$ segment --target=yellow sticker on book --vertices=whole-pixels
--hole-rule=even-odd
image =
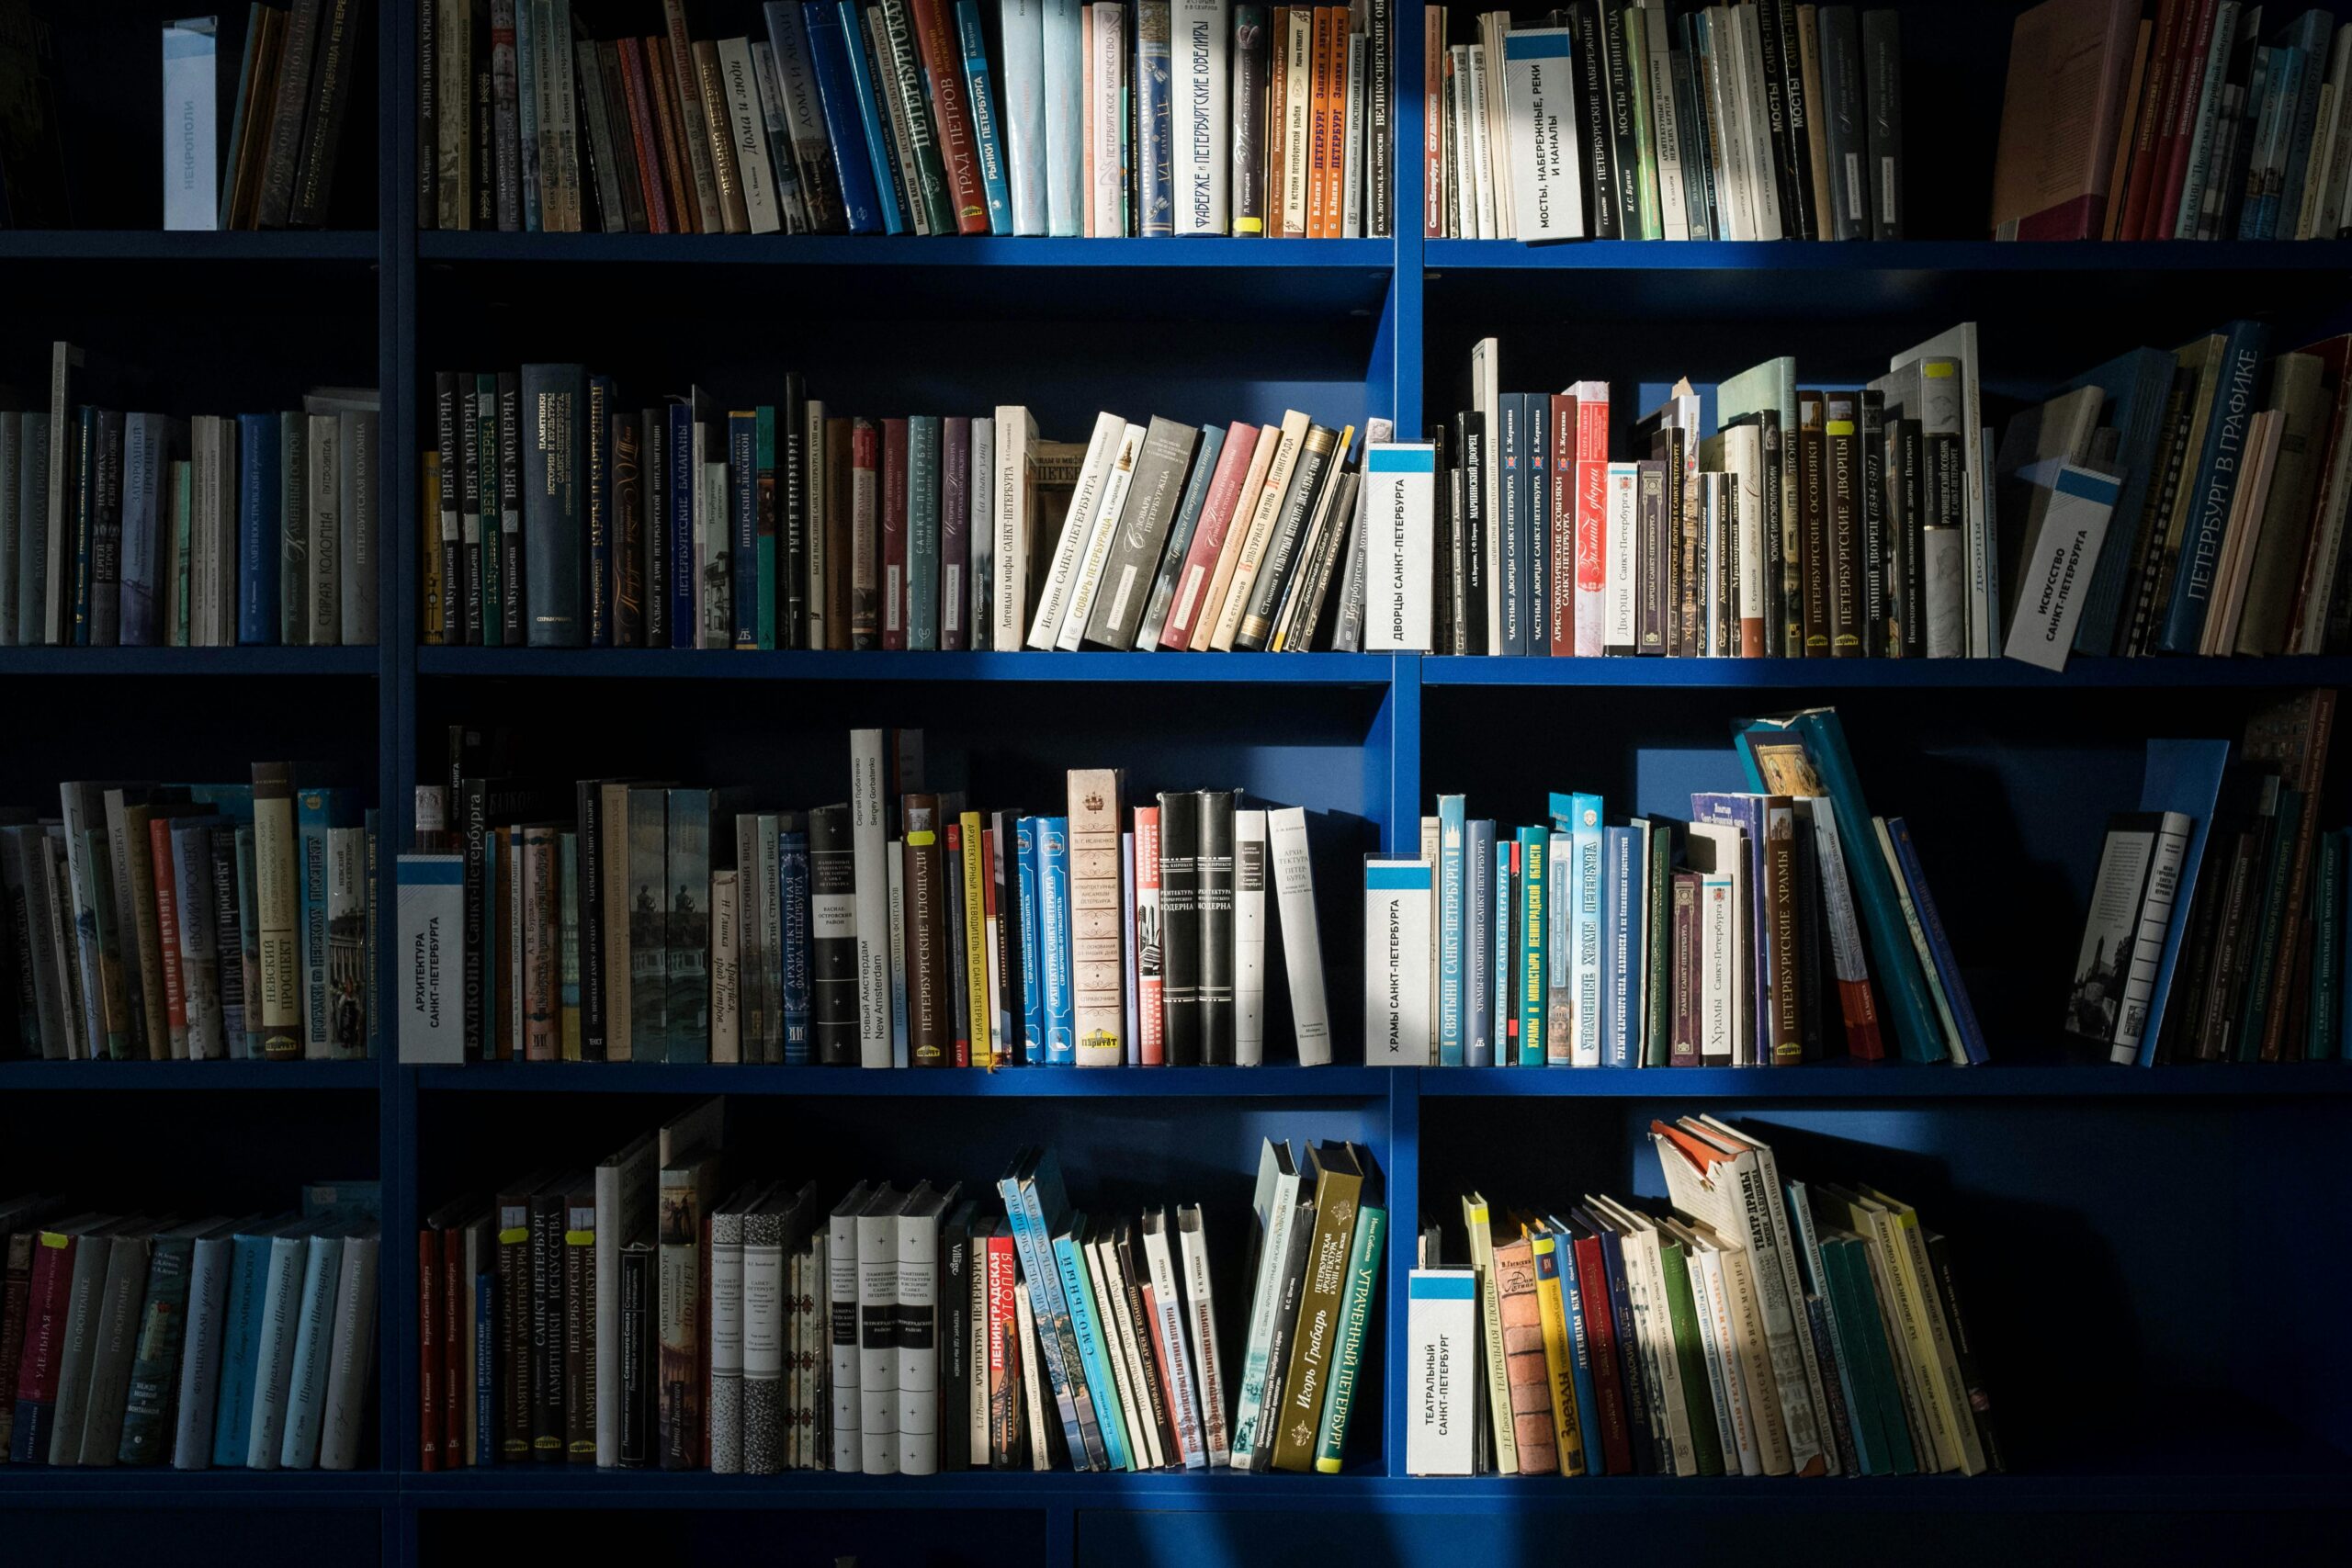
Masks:
[[[1958,366],[1956,362],[1947,359],[1922,362],[1921,372],[1924,378],[1932,379],[1949,378],[1958,374]]]
[[[910,847],[927,847],[936,841],[936,833],[932,831],[910,831],[905,836],[905,842]]]
[[[564,1241],[567,1247],[594,1247],[596,1234],[592,1230],[569,1230],[565,1233]]]
[[[43,1232],[40,1237],[40,1245],[45,1247],[58,1249],[67,1248],[71,1245],[72,1237],[69,1234]]]
[[[514,1245],[526,1243],[529,1238],[528,1227],[510,1227],[500,1231],[497,1237],[499,1245]]]
[[[1831,420],[1826,422],[1826,428],[1828,436],[1850,436],[1856,434],[1857,427],[1854,421]]]

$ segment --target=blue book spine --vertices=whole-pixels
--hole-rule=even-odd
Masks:
[[[779,833],[778,882],[780,901],[782,994],[785,1064],[808,1066],[813,1060],[810,924],[810,875],[808,840],[805,830],[787,830]]]
[[[1170,42],[1163,12],[1158,37],[1147,37],[1140,25],[1135,28],[1136,49],[1134,83],[1136,109],[1139,233],[1145,237],[1171,236],[1174,231],[1170,107]]]
[[[1589,1475],[1605,1472],[1600,1438],[1601,1427],[1591,1360],[1591,1342],[1585,1319],[1572,1231],[1555,1218],[1551,1227],[1555,1239],[1555,1255],[1559,1269],[1572,1371],[1571,1380],[1584,1446],[1586,1471]]]
[[[476,1416],[478,1433],[487,1433],[498,1430],[493,1404],[497,1386],[494,1359],[497,1340],[495,1299],[496,1280],[494,1272],[486,1271],[476,1276],[474,1282]],[[498,1461],[499,1445],[481,1440],[477,1446],[477,1466],[492,1466]]]
[[[1635,1018],[1639,998],[1634,964],[1634,926],[1641,893],[1634,875],[1637,830],[1630,827],[1608,827],[1604,833],[1605,880],[1603,942],[1603,1066],[1635,1066]]]
[[[908,224],[900,203],[896,172],[891,160],[889,130],[876,86],[874,71],[867,51],[864,18],[856,0],[837,0],[839,28],[865,141],[881,226],[887,234],[907,232]]]
[[[248,1454],[254,1386],[258,1366],[262,1307],[271,1242],[267,1235],[238,1235],[234,1241],[234,1259],[223,1325],[211,1462],[217,1466],[243,1467]]]
[[[314,1468],[323,1419],[328,1355],[334,1330],[336,1286],[344,1248],[340,1235],[313,1235],[308,1238],[286,1416],[278,1458],[282,1469]]]
[[[2315,7],[2306,12],[2286,30],[2295,40],[2295,51],[2301,58],[2298,93],[2290,102],[2292,118],[2287,130],[2287,155],[2283,177],[2278,187],[2278,212],[2267,235],[2275,240],[2294,240],[2299,225],[2325,66],[2335,25],[2332,14]]]
[[[1042,0],[1042,82],[1044,99],[1044,139],[1047,232],[1055,237],[1075,237],[1082,232],[1083,199],[1082,16],[1080,0]]]
[[[758,650],[761,604],[768,588],[760,574],[758,513],[757,418],[755,411],[730,412],[728,422],[729,533],[731,549],[731,606],[733,644],[738,650]]]
[[[822,116],[841,186],[845,222],[850,233],[876,233],[881,225],[870,159],[850,60],[839,17],[832,6],[820,2],[800,6]]]
[[[998,131],[989,65],[978,6],[974,0],[957,0],[956,17],[978,167],[982,180],[992,235],[1012,233],[1012,205],[1005,164],[1005,150]]]
[[[1024,816],[1017,819],[1015,840],[1018,915],[1022,939],[1022,991],[1023,1006],[1022,1060],[1030,1065],[1042,1065],[1046,1058],[1045,1003],[1041,987],[1040,871],[1037,857],[1039,841],[1038,818]]]
[[[1659,1473],[1659,1456],[1648,1416],[1648,1390],[1634,1314],[1621,1235],[1605,1224],[1597,1227],[1612,1318],[1620,1382],[1623,1389],[1636,1474]]]
[[[1491,976],[1486,987],[1491,994],[1491,1043],[1488,1066],[1512,1066],[1519,1018],[1513,984],[1519,955],[1512,936],[1517,913],[1518,880],[1512,868],[1515,840],[1498,835],[1491,847],[1493,889],[1489,971]]]
[[[1549,399],[1544,393],[1525,394],[1526,469],[1529,495],[1527,513],[1532,568],[1528,575],[1530,655],[1548,657],[1552,644],[1549,619],[1555,566],[1551,531]]]
[[[1523,656],[1529,651],[1525,613],[1528,597],[1525,577],[1530,558],[1527,547],[1524,473],[1526,458],[1522,397],[1508,392],[1499,398],[1498,418],[1500,427],[1496,450],[1499,471],[1497,491],[1499,515],[1498,519],[1500,626],[1492,629],[1496,652],[1508,657]]]
[[[1109,1467],[1115,1470],[1136,1469],[1126,1446],[1123,1407],[1118,1400],[1102,1338],[1101,1316],[1085,1264],[1078,1255],[1075,1237],[1066,1234],[1052,1238],[1052,1252],[1082,1368]]]
[[[273,646],[279,641],[279,583],[280,423],[277,413],[239,414],[240,457],[238,477],[239,642],[248,646]]]
[[[1464,1065],[1465,1027],[1464,986],[1466,892],[1464,800],[1460,795],[1439,797],[1439,980],[1438,1007],[1439,1066],[1456,1066]]]
[[[541,232],[544,226],[540,200],[539,175],[541,150],[537,129],[541,122],[537,106],[537,51],[543,41],[535,37],[532,0],[517,0],[514,6],[515,62],[518,92],[519,172],[523,196],[525,231]]]
[[[1462,854],[1465,885],[1463,914],[1462,968],[1464,1058],[1468,1066],[1494,1066],[1493,912],[1498,901],[1493,863],[1495,827],[1490,818],[1465,822]]]
[[[2187,536],[2182,541],[2160,649],[2167,653],[2195,654],[2212,595],[2219,553],[2244,464],[2248,429],[2262,389],[2262,366],[2267,330],[2257,321],[2232,321],[2211,372],[2216,378],[2214,400],[2198,465]]]
[[[134,412],[124,416],[124,439],[119,491],[121,503],[118,639],[122,647],[153,647],[168,640],[159,625],[163,593],[160,577],[163,548],[163,483],[168,425],[162,415]]]
[[[1040,897],[1043,912],[1040,959],[1044,989],[1045,1061],[1047,1066],[1075,1066],[1074,1001],[1071,970],[1071,912],[1069,899],[1069,829],[1067,817],[1037,818]]]
[[[1003,60],[1001,77],[1007,177],[1011,195],[1013,234],[1042,237],[1048,232],[1046,99],[1045,85],[1043,17],[1046,0],[997,0]]]
[[[670,613],[671,645],[674,648],[697,647],[700,632],[693,542],[694,495],[700,478],[694,470],[694,412],[691,401],[678,398],[669,404],[664,468],[668,491]]]
[[[1886,829],[1894,848],[1965,1052],[1972,1065],[1984,1065],[1989,1055],[1967,987],[1926,880],[1904,818],[1888,818]]]
[[[1519,1041],[1520,1065],[1533,1066],[1545,1066],[1545,989],[1547,972],[1547,930],[1549,918],[1547,886],[1548,833],[1540,826],[1518,829],[1519,863],[1519,963],[1521,966],[1516,1000],[1520,1010]]]
[[[913,415],[907,419],[908,466],[906,537],[909,581],[909,619],[906,646],[912,650],[936,650],[940,645],[940,602],[941,556],[940,478],[941,423],[939,416]]]
[[[1037,1343],[1042,1349],[1046,1372],[1064,1429],[1073,1470],[1094,1469],[1099,1446],[1086,1441],[1092,1426],[1080,1420],[1077,1394],[1082,1384],[1082,1370],[1069,1364],[1063,1354],[1069,1318],[1051,1240],[1033,1186],[1024,1188],[1016,1179],[1007,1178],[998,1183],[1022,1273],[1031,1289]]]
[[[1576,1035],[1573,1043],[1573,1063],[1577,1066],[1598,1066],[1601,1058],[1601,912],[1603,886],[1601,800],[1597,795],[1577,794],[1571,821],[1573,880],[1572,885]]]

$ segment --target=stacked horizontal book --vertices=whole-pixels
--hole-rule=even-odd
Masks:
[[[0,1054],[80,1060],[362,1059],[377,1054],[377,816],[350,789],[324,784],[309,764],[254,763],[249,784],[62,784],[58,817],[0,808]]]
[[[80,1211],[52,1195],[0,1200],[0,1252],[5,1252],[6,1289],[0,1295],[0,1358],[13,1382],[0,1417],[8,1462],[20,1465],[354,1470],[371,1451],[380,1198],[373,1181],[307,1185],[299,1213],[178,1220]]]
[[[397,940],[404,969],[399,1048],[403,1061],[650,1061],[919,1067],[1259,1066],[1267,1058],[1269,936],[1280,936],[1295,1062],[1312,1066],[1330,1061],[1330,1033],[1305,810],[1248,806],[1238,790],[1168,791],[1129,807],[1118,769],[1072,769],[1051,812],[973,808],[961,792],[925,789],[920,731],[856,730],[852,737],[854,800],[808,810],[767,810],[746,790],[593,778],[566,790],[469,771],[483,756],[453,740],[452,784],[419,787],[415,852],[400,857]]]
[[[418,217],[425,229],[561,232],[1129,236],[1221,235],[1385,239],[1394,231],[1394,65],[1390,0],[1275,7],[1218,0],[771,0],[757,35],[695,37],[686,0],[590,8],[563,0],[428,0],[419,7]]]

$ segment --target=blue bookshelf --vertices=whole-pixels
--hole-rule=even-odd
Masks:
[[[2352,1110],[2345,1064],[2128,1072],[2059,1045],[2056,1010],[2105,814],[2132,803],[2145,737],[2239,733],[2251,705],[2286,688],[2346,684],[2352,660],[2080,660],[2057,676],[2009,662],[1558,660],[1336,655],[571,651],[415,647],[416,574],[383,572],[379,649],[0,649],[0,682],[23,704],[0,761],[1,801],[70,777],[229,773],[259,756],[332,756],[364,784],[395,840],[450,724],[513,721],[549,777],[647,772],[766,780],[790,799],[842,798],[850,724],[916,724],[999,795],[1018,795],[1076,762],[1119,761],[1144,788],[1228,784],[1329,815],[1316,866],[1341,1066],[1238,1071],[877,1073],[654,1063],[404,1068],[394,1063],[0,1063],[0,1187],[111,1158],[120,1179],[178,1179],[209,1206],[323,1175],[379,1176],[386,1191],[377,1438],[354,1475],[0,1471],[0,1534],[30,1562],[165,1550],[206,1562],[416,1564],[503,1550],[693,1562],[773,1560],[778,1539],[814,1561],[1148,1565],[1284,1562],[1307,1551],[1410,1565],[1657,1551],[1662,1539],[1813,1562],[1900,1549],[1922,1564],[2024,1555],[2329,1562],[2352,1508],[2352,1361],[2339,1327],[2352,1269],[2334,1239],[2352,1188],[2335,1155]],[[1030,402],[1048,435],[1078,435],[1099,406],[1194,420],[1385,414],[1416,432],[1459,405],[1469,343],[1501,333],[1506,384],[1712,378],[1790,349],[1838,379],[1958,319],[1984,320],[1991,391],[2028,394],[2131,343],[2177,343],[2233,310],[2342,331],[2352,244],[1998,245],[1965,234],[1985,195],[2009,14],[1903,0],[1911,101],[1947,108],[1911,128],[1916,241],[1873,244],[1515,244],[1422,239],[1419,98],[1399,95],[1398,238],[1340,243],[418,233],[413,6],[374,6],[374,84],[347,135],[379,149],[350,198],[376,216],[316,233],[160,234],[125,207],[74,232],[0,231],[0,279],[54,302],[64,331],[165,359],[175,341],[259,361],[254,387],[373,379],[383,392],[385,559],[412,561],[432,371],[446,365],[613,355],[631,382],[759,386],[787,367],[843,409]],[[1261,1135],[1351,1136],[1373,1145],[1393,1211],[1374,1354],[1340,1476],[1001,1474],[750,1478],[575,1468],[418,1471],[415,1225],[435,1203],[546,1156],[574,1164],[710,1094],[730,1096],[763,1169],[976,1175],[1027,1136],[1063,1140],[1079,1201],[1197,1185],[1238,1247],[1219,1283],[1245,1294],[1248,1158]],[[1916,1200],[1964,1247],[2017,1473],[1986,1479],[1859,1482],[1434,1479],[1405,1474],[1408,1377],[1396,1360],[1413,1236],[1476,1185],[1505,1202],[1657,1188],[1647,1120],[1702,1110],[1755,1121],[1803,1174],[1879,1180]],[[1834,1064],[1781,1071],[1374,1070],[1351,1064],[1361,930],[1354,855],[1409,844],[1435,792],[1465,791],[1476,814],[1532,821],[1549,787],[1600,788],[1614,816],[1737,784],[1729,719],[1824,701],[1846,713],[1873,808],[1908,815],[1996,1047],[1981,1070]],[[145,0],[93,16],[67,66],[178,13]],[[6,335],[17,363],[56,333],[30,319]],[[157,126],[124,133],[151,193]],[[1420,81],[1421,33],[1398,35],[1397,80]]]

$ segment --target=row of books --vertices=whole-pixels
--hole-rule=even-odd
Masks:
[[[2014,25],[1990,214],[1994,237],[2004,240],[2332,240],[2352,230],[2352,117],[2344,112],[2352,40],[2329,10],[2314,7],[2266,32],[2263,6],[2233,0],[2047,0],[2020,15]]]
[[[611,379],[576,366],[526,365],[517,373],[441,373],[436,378],[436,449],[424,455],[422,636],[427,645],[786,649],[1305,650],[1363,646],[1360,496],[1367,456],[1388,436],[1387,420],[1332,428],[1291,410],[1278,425],[1196,426],[1101,413],[1086,444],[1042,441],[1025,407],[1000,404],[991,417],[842,418],[786,375],[782,402],[726,410],[702,389],[637,413],[621,409]]]
[[[374,1380],[380,1195],[374,1182],[307,1184],[299,1213],[179,1221],[168,1216],[75,1213],[59,1197],[30,1195],[0,1201],[0,1248],[6,1251],[6,1289],[0,1303],[0,1365],[11,1373],[10,1400],[0,1404],[0,1436],[8,1463],[57,1466],[354,1470],[365,1451]]]
[[[1742,725],[1738,747],[1757,794],[1693,794],[1688,823],[1653,816],[1608,826],[1600,795],[1553,794],[1549,823],[1513,829],[1467,818],[1463,795],[1440,795],[1437,814],[1422,818],[1419,857],[1365,862],[1366,1061],[1372,1065],[1577,1067],[1794,1066],[1843,1052],[1864,1061],[1883,1058],[1885,1017],[1905,1060],[1970,1065],[1986,1060],[1985,1043],[1903,818],[1869,816],[1833,710]]]
[[[360,0],[292,0],[286,7],[252,1],[242,17],[202,17],[167,22],[161,28],[164,226],[164,230],[243,230],[322,227],[328,220],[356,56],[367,53],[375,20]],[[46,217],[18,220],[25,226],[67,227],[69,216],[62,208]]]
[[[1504,656],[1988,657],[1999,648],[1986,433],[1979,425],[1975,325],[1968,322],[1891,358],[1889,374],[1860,390],[1801,390],[1793,357],[1773,358],[1702,393],[1686,379],[1633,425],[1636,460],[1611,460],[1611,385],[1579,380],[1557,394],[1502,393],[1498,339],[1482,339],[1471,352],[1469,406],[1431,437],[1443,468],[1424,562],[1415,536],[1400,556],[1385,529],[1368,536],[1373,581],[1431,584],[1427,604],[1400,600],[1408,647]]]
[[[570,1],[430,0],[419,7],[419,215],[424,228],[547,231],[1146,236],[1188,234],[1385,239],[1393,231],[1393,67],[1388,0],[1275,7],[1218,0],[774,0],[763,7],[765,37],[694,38],[684,0],[646,1],[629,22],[608,17],[594,37]]]
[[[2352,838],[2319,825],[2335,694],[2324,689],[2292,694],[2256,708],[2235,751],[2223,740],[2152,740],[2136,809],[2113,814],[2103,840],[2066,1008],[2066,1029],[2123,1063],[2319,1061],[2345,1056],[2342,966],[2347,924],[2346,885]]]
[[[1287,1141],[1262,1145],[1256,1203],[1261,1258],[1246,1325],[1238,1340],[1213,1291],[1207,1222],[1201,1204],[1151,1207],[1132,1217],[1073,1211],[1054,1150],[1020,1149],[990,1190],[966,1194],[960,1183],[856,1182],[828,1204],[817,1182],[730,1178],[724,1100],[706,1100],[587,1170],[523,1176],[489,1199],[464,1196],[428,1215],[418,1237],[423,1469],[540,1462],[775,1475],[789,1469],[921,1476],[968,1470],[1340,1469],[1357,1371],[1367,1350],[1386,1213],[1380,1171],[1366,1149],[1327,1142],[1295,1156]]]
[[[62,784],[60,816],[42,819],[19,807],[0,810],[0,1050],[33,1057],[105,1060],[359,1059],[376,1053],[376,819],[351,791],[312,784],[308,765],[254,763],[250,784]]]
[[[1071,769],[1063,814],[967,809],[962,790],[923,790],[919,735],[854,732],[860,799],[804,812],[757,810],[750,791],[585,779],[569,794],[506,778],[461,776],[454,786],[459,829],[448,829],[444,785],[421,787],[417,852],[400,857],[397,939],[407,965],[399,1048],[403,1061],[653,1060],[878,1066],[1259,1065],[1265,1056],[1269,892],[1277,913],[1298,1061],[1329,1062],[1329,1032],[1304,810],[1241,808],[1238,791],[1164,792],[1128,811],[1118,769]],[[886,751],[901,791],[865,799],[868,762],[878,787]]]
[[[1783,1179],[1776,1153],[1751,1130],[1703,1115],[1649,1124],[1668,1203],[1588,1195],[1569,1209],[1501,1213],[1475,1191],[1461,1199],[1467,1257],[1441,1224],[1424,1229],[1409,1280],[1407,1360],[1414,1383],[1405,1462],[1408,1474],[1857,1476],[1996,1472],[2007,1468],[1979,1355],[1961,1310],[1951,1243],[1909,1205],[1875,1188]],[[1471,1375],[1446,1377],[1448,1346],[1476,1348]]]
[[[1510,9],[1475,13],[1475,28],[1457,43],[1445,6],[1426,7],[1423,92],[1424,237],[1476,239],[1795,240],[1901,239],[1904,234],[1900,13],[1895,10],[1763,0],[1698,6],[1668,0],[1574,0],[1531,26],[1515,23]]]
[[[182,418],[160,412],[125,412],[86,400],[87,355],[62,341],[51,345],[49,411],[0,412],[0,646],[177,647],[373,645],[377,640],[379,405],[375,389],[322,388],[305,394],[300,411]]]

